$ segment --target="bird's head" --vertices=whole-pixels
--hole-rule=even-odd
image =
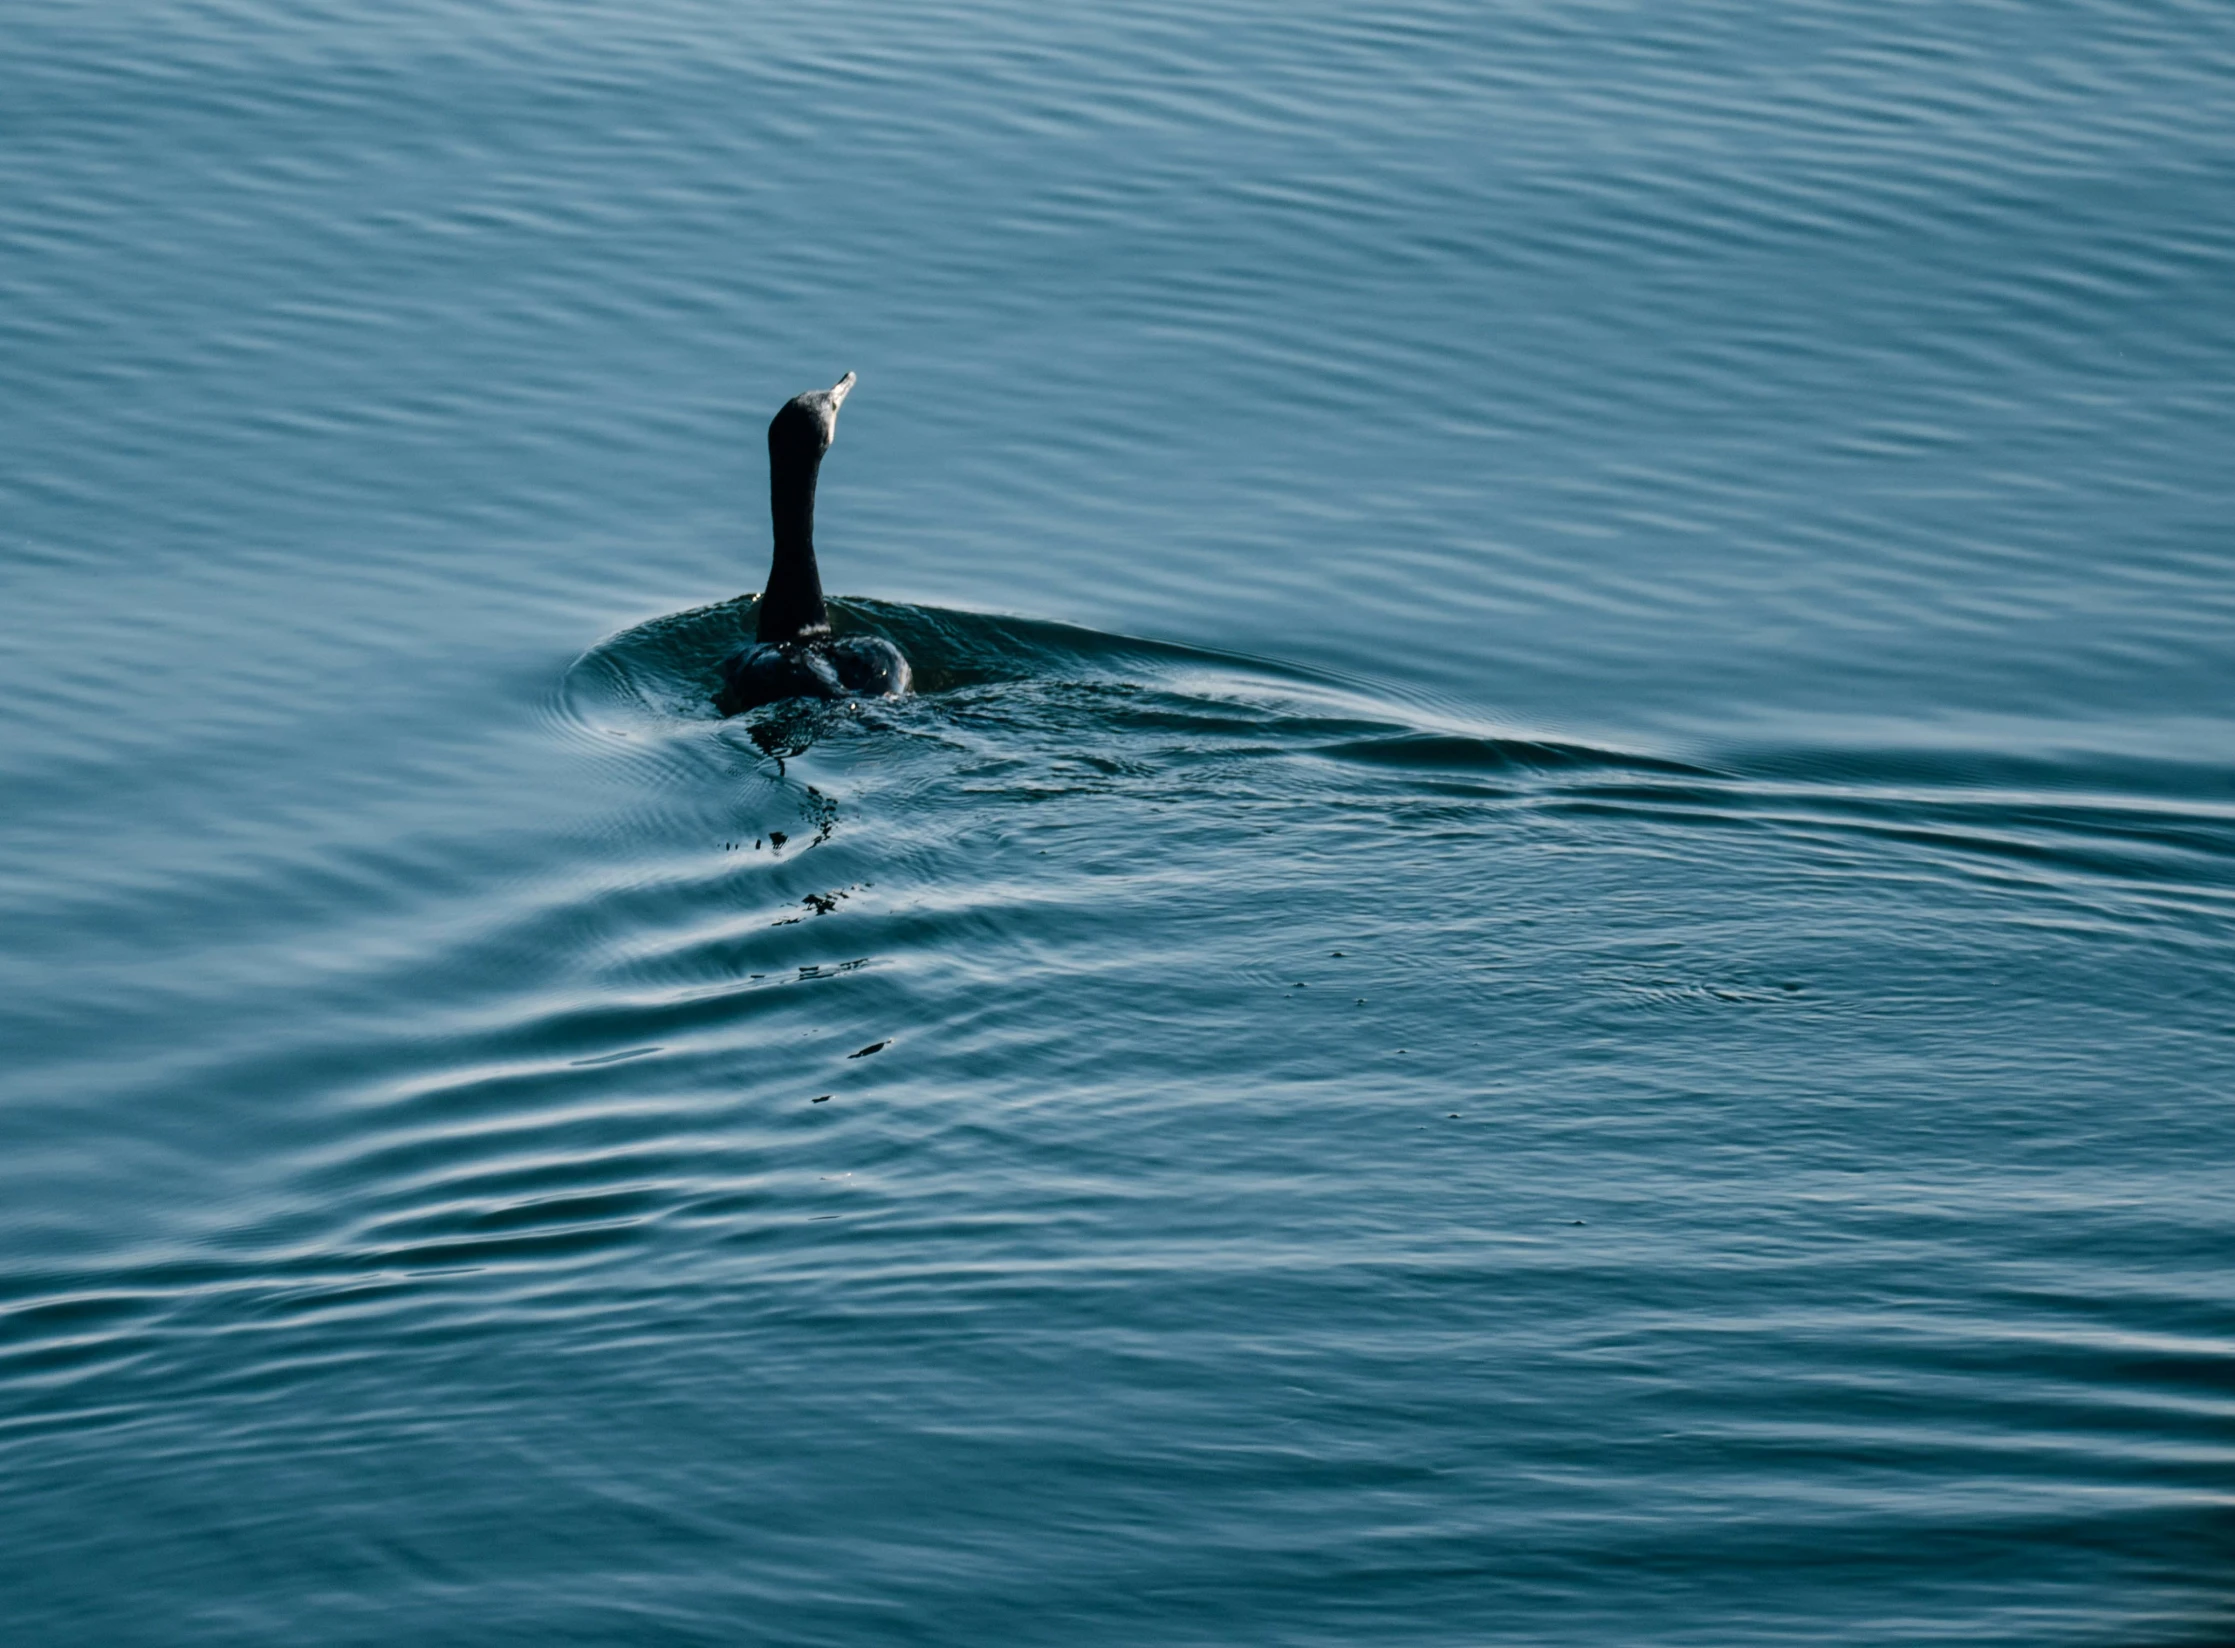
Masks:
[[[769,426],[768,437],[772,462],[817,462],[833,442],[839,409],[856,382],[856,374],[850,371],[830,389],[807,392],[793,398],[780,409]]]

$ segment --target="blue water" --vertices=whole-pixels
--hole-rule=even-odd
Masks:
[[[0,1614],[23,1644],[2195,1645],[2235,1641],[2235,8],[2203,4],[1147,4],[145,0],[0,0]],[[907,702],[716,719],[707,692],[766,568],[765,419],[850,368],[862,374],[824,469],[819,533],[841,623],[902,639],[927,690]]]

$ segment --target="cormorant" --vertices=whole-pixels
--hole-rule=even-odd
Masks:
[[[725,661],[719,707],[726,715],[792,697],[901,696],[909,690],[912,670],[895,644],[879,636],[833,637],[820,581],[813,540],[813,515],[819,466],[834,437],[838,410],[857,380],[849,371],[833,388],[795,396],[775,416],[768,429],[773,550],[770,574],[759,601],[757,641]]]

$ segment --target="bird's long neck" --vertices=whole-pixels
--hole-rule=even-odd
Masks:
[[[828,630],[829,622],[813,545],[813,522],[819,455],[784,464],[772,455],[771,502],[774,549],[770,574],[759,604],[758,640],[764,643],[783,643]]]

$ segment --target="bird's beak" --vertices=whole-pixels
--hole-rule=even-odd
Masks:
[[[850,370],[828,393],[833,414],[837,411],[857,381],[857,375]]]

